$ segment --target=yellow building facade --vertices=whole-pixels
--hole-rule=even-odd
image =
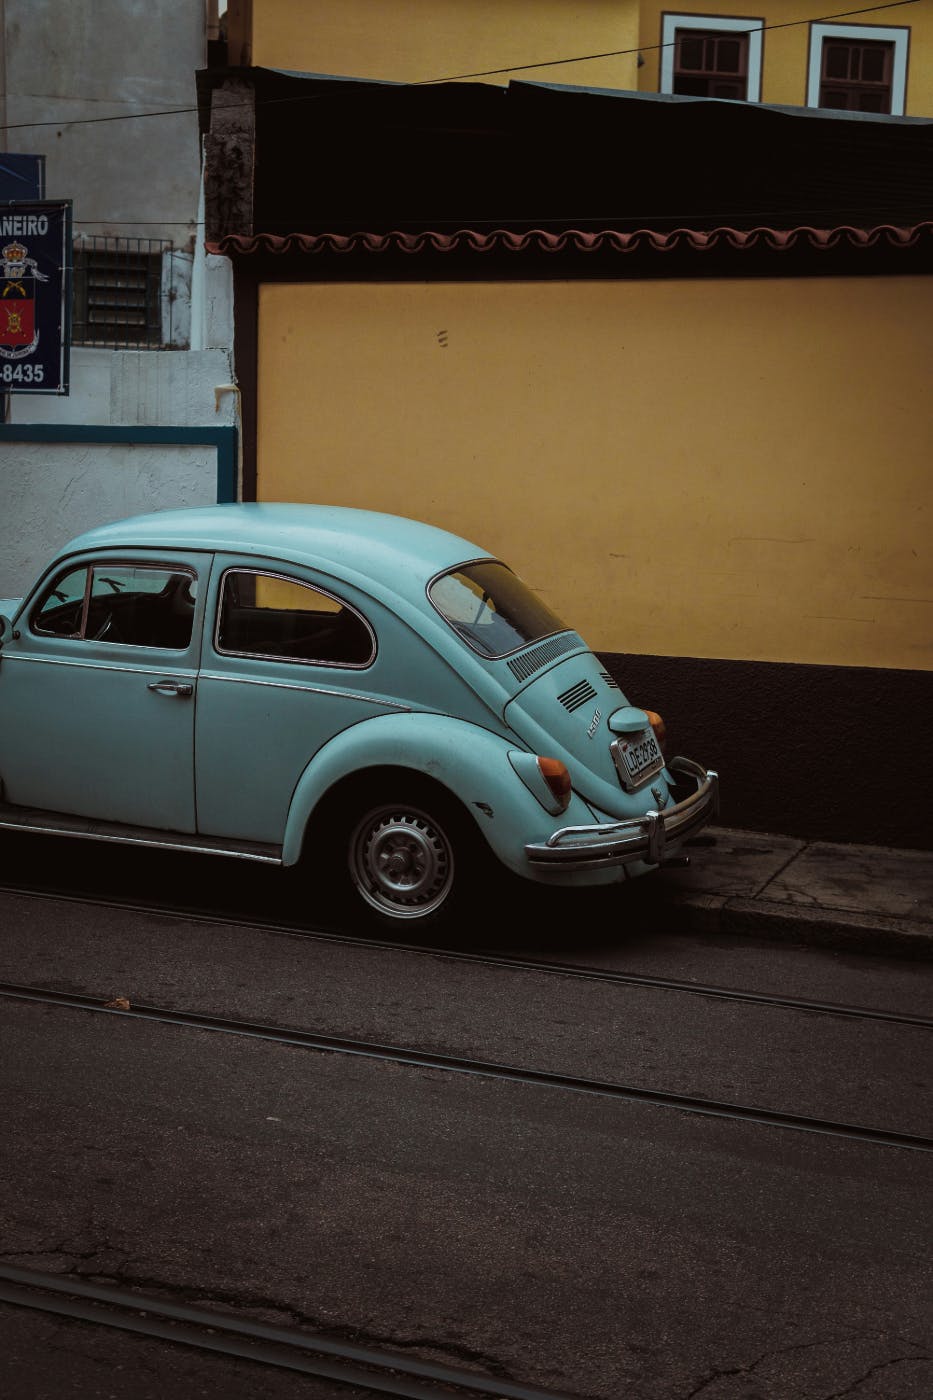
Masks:
[[[929,550],[933,428],[927,415],[903,410],[925,401],[933,348],[933,278],[731,281],[661,281],[269,285],[260,291],[258,480],[261,497],[308,499],[424,517],[502,555],[601,651],[884,667],[933,668],[933,610]],[[866,354],[866,344],[886,347],[880,356]]]
[[[294,0],[233,0],[228,11],[234,62],[383,81],[419,83],[476,77],[480,81],[506,82],[513,78],[621,90],[672,91],[670,70],[677,33],[750,30],[750,99],[778,105],[818,106],[818,79],[822,41],[835,38],[890,46],[895,113],[933,116],[933,6],[926,0],[907,0],[900,6],[856,7],[851,15],[820,0],[773,0],[769,6],[750,8],[739,0],[720,0],[710,5],[674,5],[655,0],[410,0],[341,0],[296,4]]]
[[[622,88],[636,88],[639,23],[638,5],[629,0],[463,0],[331,0],[327,3],[295,4],[293,0],[252,0],[251,60],[254,64],[386,81],[417,83],[486,74],[489,81],[508,81],[510,68],[538,64],[532,75],[538,80]],[[610,58],[574,63],[563,61],[573,56],[609,50],[625,52]]]
[[[865,759],[880,728],[906,715],[913,762],[933,770],[928,711],[933,702],[933,557],[931,553],[933,426],[927,381],[933,358],[933,189],[927,123],[804,115],[818,5],[776,6],[761,37],[761,103],[671,103],[572,91],[575,85],[657,94],[671,16],[709,24],[709,12],[549,0],[352,0],[301,6],[290,0],[240,0],[230,37],[268,83],[271,68],[370,80],[365,88],[278,76],[256,96],[256,186],[239,225],[217,227],[208,246],[233,256],[238,302],[237,371],[246,411],[246,494],[267,500],[308,500],[404,514],[451,530],[504,558],[601,653],[630,697],[667,712],[684,743],[726,771],[726,822],[825,838],[925,845],[933,833],[930,817],[889,796],[890,769]],[[880,11],[878,24],[911,29],[905,93],[911,116],[933,108],[930,4]],[[318,182],[288,163],[293,149],[334,148]],[[490,70],[619,49],[593,62],[509,74]],[[514,86],[500,100],[494,92],[513,78],[560,84],[561,91]],[[481,74],[479,88],[433,88],[421,84]],[[518,181],[523,156],[544,172],[543,183]],[[486,197],[476,177],[504,151]],[[719,20],[748,17],[732,3],[717,7]],[[822,154],[798,179],[797,166],[818,144]],[[693,132],[690,160],[679,170],[675,158]],[[575,156],[586,152],[585,181],[576,184]],[[393,205],[396,161],[405,197]],[[222,186],[231,163],[221,158],[214,179]]]
[[[897,6],[881,5],[874,10],[860,6],[827,5],[824,0],[786,0],[758,8],[733,0],[718,0],[709,6],[665,4],[657,0],[643,0],[639,7],[639,46],[644,61],[638,73],[638,88],[644,91],[671,91],[672,44],[675,32],[711,32],[732,33],[734,27],[751,30],[750,68],[751,98],[765,103],[802,107],[819,105],[819,83],[822,44],[833,40],[889,46],[894,105],[886,110],[908,115],[933,115],[933,6],[922,0]]]

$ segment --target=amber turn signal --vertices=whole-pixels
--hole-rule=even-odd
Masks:
[[[565,764],[557,758],[537,756],[537,764],[547,785],[562,811],[569,805],[572,789],[571,777]]]
[[[664,721],[658,713],[650,710],[645,710],[646,714],[659,745],[663,748],[666,734]]]

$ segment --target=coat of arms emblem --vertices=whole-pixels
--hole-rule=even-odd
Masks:
[[[0,249],[0,357],[13,360],[25,358],[38,347],[40,333],[36,327],[35,303],[36,283],[50,280],[38,269],[35,259],[28,257],[28,248],[17,239]]]

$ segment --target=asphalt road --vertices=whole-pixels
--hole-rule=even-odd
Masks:
[[[312,1329],[595,1400],[836,1400],[925,1400],[933,1391],[930,1154],[685,1113],[632,1101],[264,1043],[201,1030],[5,1000],[0,1003],[0,1262],[136,1286],[144,1292]],[[931,1135],[929,1030],[600,981],[412,949],[363,946],[222,922],[0,892],[0,980],[241,1018]],[[571,922],[564,902],[536,909],[540,938],[517,932],[507,910],[492,911],[472,945],[546,949],[558,960],[930,1015],[933,971],[921,965],[730,940],[704,942],[668,931],[607,930],[604,899]],[[363,1391],[0,1305],[0,1393],[8,1400],[186,1397],[362,1397]],[[176,865],[156,858],[131,866],[113,862],[113,891],[170,889]],[[93,857],[91,894],[107,892],[107,863]],[[224,892],[207,881],[194,895],[212,910]],[[249,903],[232,881],[228,914]]]

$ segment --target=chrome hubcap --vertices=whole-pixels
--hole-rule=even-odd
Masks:
[[[376,909],[400,918],[423,917],[438,908],[448,896],[453,885],[454,865],[452,848],[442,828],[426,814],[415,809],[384,807],[367,814],[355,829],[350,842],[349,858],[351,874],[363,898]]]

